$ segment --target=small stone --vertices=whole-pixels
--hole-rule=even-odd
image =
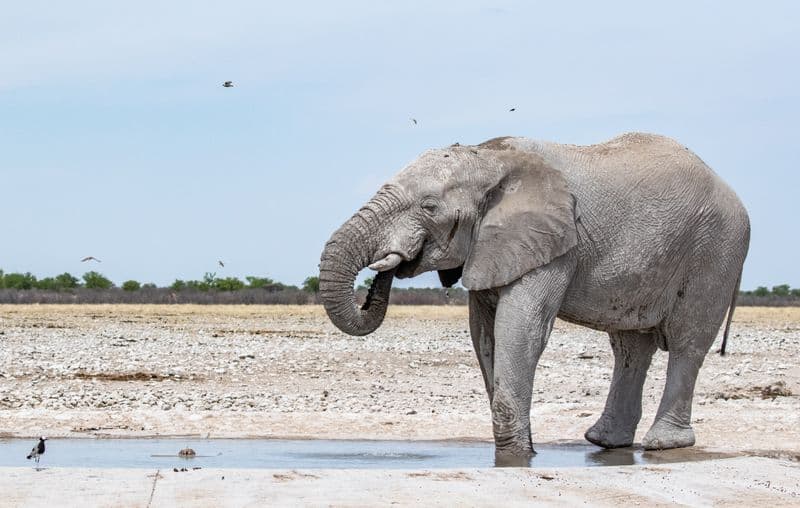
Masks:
[[[196,453],[193,449],[189,448],[184,448],[179,451],[178,456],[183,457],[193,457],[197,454]]]

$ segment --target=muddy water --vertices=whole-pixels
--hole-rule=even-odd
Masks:
[[[446,441],[388,441],[321,440],[178,439],[54,439],[47,440],[47,450],[41,461],[41,467],[156,468],[192,467],[213,468],[313,469],[320,468],[349,469],[413,469],[478,468],[500,466],[561,467],[584,467],[657,464],[724,458],[728,456],[694,449],[647,452],[635,448],[606,450],[587,444],[540,444],[536,446],[537,454],[525,463],[496,460],[493,443]],[[25,459],[36,439],[0,439],[0,467],[33,466],[33,462]],[[178,457],[178,450],[190,447],[198,454],[190,459]]]

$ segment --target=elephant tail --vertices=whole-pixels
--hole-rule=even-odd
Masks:
[[[727,318],[725,329],[723,334],[723,338],[720,350],[720,355],[724,356],[726,352],[726,346],[728,338],[730,327],[736,304],[740,288],[741,278],[741,272],[737,280],[735,288],[730,305]]]

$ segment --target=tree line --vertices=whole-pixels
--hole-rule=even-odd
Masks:
[[[745,306],[795,306],[800,305],[800,288],[791,288],[789,284],[774,285],[771,289],[764,286],[759,286],[755,290],[747,291],[740,291],[738,298],[737,304]]]
[[[0,269],[0,303],[144,303],[243,304],[318,304],[319,280],[318,276],[308,276],[300,286],[288,285],[263,276],[247,276],[242,280],[236,277],[218,277],[216,273],[208,272],[199,280],[188,280],[176,279],[170,286],[159,287],[155,284],[127,280],[117,287],[110,279],[95,271],[86,272],[80,279],[68,273],[40,279],[30,273],[5,273]],[[461,305],[467,303],[467,294],[463,289],[425,288],[392,288],[390,303],[413,305]],[[356,302],[363,303],[372,280],[368,278],[356,290]]]
[[[183,303],[216,304],[318,304],[319,279],[316,275],[307,277],[300,286],[288,285],[263,276],[247,276],[242,280],[236,277],[218,277],[216,273],[208,272],[199,280],[187,280],[177,279],[167,287],[159,287],[155,284],[126,279],[119,287],[101,273],[94,271],[86,272],[79,278],[67,272],[57,275],[40,279],[30,273],[6,273],[0,268],[0,303]],[[390,302],[394,304],[423,305],[463,305],[467,303],[467,292],[460,288],[392,288]],[[793,288],[786,284],[770,287],[760,286],[753,290],[740,291],[737,304],[745,306],[789,306],[800,305],[800,288]],[[373,278],[367,278],[356,290],[356,301],[363,302]]]

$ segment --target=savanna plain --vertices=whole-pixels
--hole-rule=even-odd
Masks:
[[[471,440],[491,441],[491,414],[468,330],[466,306],[391,306],[381,329],[360,339],[339,333],[319,306],[67,305],[0,305],[0,438],[48,436],[53,450],[59,438],[153,437],[244,438]],[[610,505],[628,504],[751,505],[800,505],[800,308],[737,308],[726,356],[717,355],[722,333],[705,360],[695,391],[693,422],[699,450],[722,454],[708,460],[679,461],[666,464],[583,468],[516,468],[425,470],[310,470],[204,469],[182,473],[129,469],[49,468],[37,472],[25,465],[0,469],[0,491],[7,506],[122,506],[321,505],[368,506],[398,504],[503,506],[532,503]],[[558,321],[537,370],[533,396],[532,422],[534,443],[577,443],[602,411],[614,362],[606,334]],[[665,377],[667,354],[660,351],[655,355],[644,391],[643,416],[636,436],[638,442],[655,416]],[[33,488],[47,481],[48,489]]]

